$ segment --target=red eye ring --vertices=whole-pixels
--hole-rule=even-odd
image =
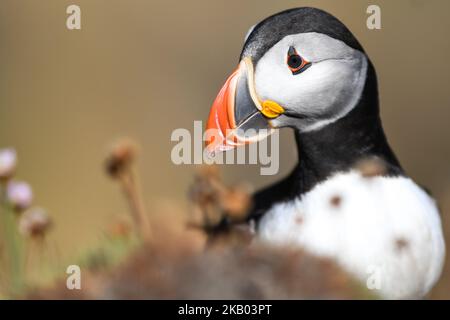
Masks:
[[[289,49],[286,61],[286,63],[291,71],[294,75],[300,73],[308,68],[311,64],[306,60],[301,57],[297,52],[295,48],[291,46]]]

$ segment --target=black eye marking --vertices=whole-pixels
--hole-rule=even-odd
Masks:
[[[288,58],[288,64],[291,69],[295,69],[301,66],[302,62],[302,60],[300,56],[298,55],[290,55]]]
[[[302,58],[297,52],[295,48],[292,46],[290,46],[288,51],[287,58],[287,64],[293,75],[299,74],[307,69],[311,66],[311,63]]]

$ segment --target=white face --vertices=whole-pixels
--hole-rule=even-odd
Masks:
[[[286,36],[264,54],[255,67],[255,88],[260,100],[271,100],[277,102],[290,113],[305,118],[301,119],[284,115],[270,121],[274,127],[295,126],[302,131],[308,131],[318,129],[346,115],[357,103],[364,87],[367,69],[367,59],[363,53],[348,46],[343,42],[322,34],[313,32]],[[294,47],[297,52],[302,58],[311,63],[311,66],[302,72],[294,75],[287,65],[287,55],[290,47]]]

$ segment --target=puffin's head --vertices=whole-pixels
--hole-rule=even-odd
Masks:
[[[262,139],[274,129],[284,127],[294,127],[303,132],[319,129],[345,116],[357,104],[364,87],[367,72],[368,60],[361,46],[352,34],[341,22],[331,15],[321,10],[313,8],[298,8],[282,12],[267,18],[249,30],[245,42],[238,67],[228,79],[215,100],[211,109],[206,129],[215,129],[219,133],[214,135],[207,144],[208,151],[215,152]]]

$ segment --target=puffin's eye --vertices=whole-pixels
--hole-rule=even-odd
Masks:
[[[292,55],[288,57],[288,64],[291,69],[295,69],[301,66],[302,60],[302,58],[298,55]]]
[[[295,75],[300,73],[307,69],[311,64],[301,57],[297,52],[295,48],[291,46],[289,49],[287,57],[287,64],[292,73]]]

